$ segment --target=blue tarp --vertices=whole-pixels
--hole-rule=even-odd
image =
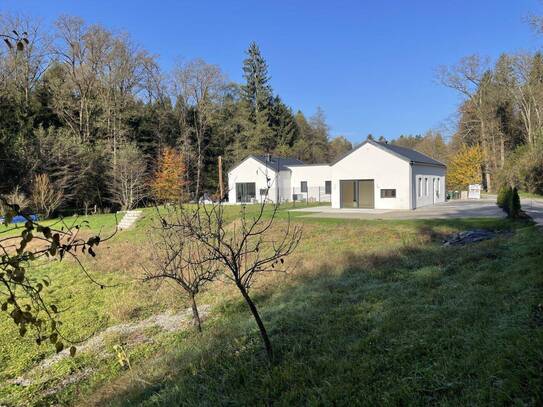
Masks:
[[[14,217],[13,218],[11,222],[12,223],[22,223],[26,222],[26,221],[25,217],[19,215]],[[36,215],[28,215],[28,216],[31,220],[36,221],[38,220],[38,216]],[[0,223],[2,223],[4,222],[4,218],[2,217],[0,217]]]

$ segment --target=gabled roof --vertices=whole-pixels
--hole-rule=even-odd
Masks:
[[[265,156],[251,156],[263,164],[272,169],[276,171],[279,169],[280,171],[285,170],[289,170],[287,167],[290,165],[305,165],[302,161],[295,158],[287,157],[277,157],[269,156],[271,157]]]
[[[288,165],[305,165],[303,162],[295,158],[287,157],[270,157],[263,155],[249,155],[244,159],[233,167],[229,169],[229,172],[236,168],[244,162],[250,158],[254,159],[264,165],[271,170],[275,172],[278,170],[281,171],[289,171]]]
[[[342,160],[349,155],[366,144],[369,143],[384,150],[393,154],[403,159],[410,161],[411,163],[429,165],[435,166],[446,167],[446,165],[424,154],[412,149],[382,142],[377,142],[373,140],[366,140],[358,146],[352,150],[342,156],[333,163],[331,164],[333,165]]]

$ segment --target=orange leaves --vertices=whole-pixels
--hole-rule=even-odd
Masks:
[[[186,167],[182,155],[173,148],[167,148],[162,151],[158,168],[151,183],[151,188],[154,196],[158,201],[165,202],[177,202],[183,200],[185,182],[184,177],[186,171]]]

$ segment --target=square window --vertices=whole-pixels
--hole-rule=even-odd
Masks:
[[[381,198],[396,198],[396,189],[382,189],[380,190]]]

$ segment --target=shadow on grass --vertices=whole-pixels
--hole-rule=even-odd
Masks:
[[[441,247],[443,220],[418,224],[417,232],[427,244],[391,247],[387,253],[345,253],[339,262],[330,262],[293,275],[291,282],[280,290],[267,288],[253,294],[263,313],[276,353],[276,360],[270,365],[267,361],[254,323],[242,301],[225,303],[208,323],[202,336],[187,334],[179,337],[176,349],[165,352],[98,392],[90,402],[99,405],[291,405],[515,404],[538,404],[542,403],[543,330],[539,324],[531,323],[531,317],[543,295],[543,278],[539,270],[543,257],[543,238],[534,228],[525,228],[515,234],[468,246],[448,248]],[[454,222],[455,227],[485,227],[484,222]],[[515,223],[489,221],[488,227],[515,228]]]

